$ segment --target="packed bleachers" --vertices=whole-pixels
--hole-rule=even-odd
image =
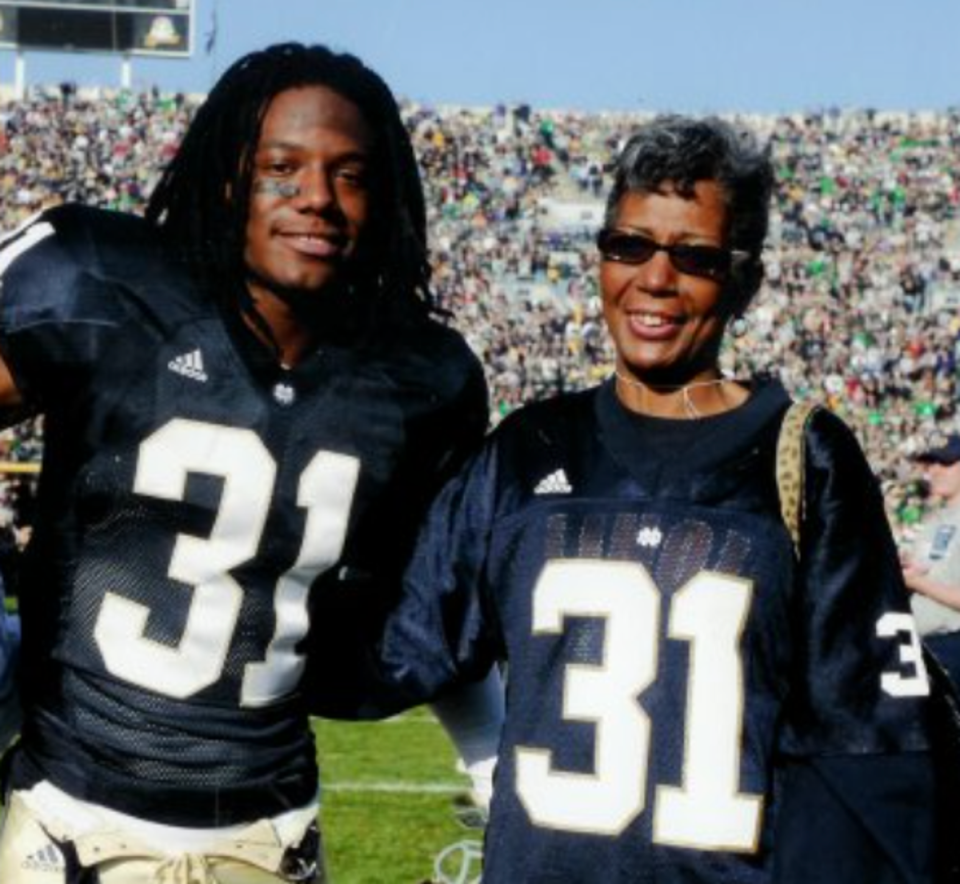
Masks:
[[[825,401],[855,427],[882,482],[897,531],[908,532],[923,512],[924,503],[909,456],[938,432],[957,427],[960,338],[960,112],[916,115],[833,111],[746,119],[770,143],[780,179],[764,289],[750,313],[749,333],[732,342],[724,359],[736,375],[774,370],[797,395]],[[543,112],[524,106],[485,109],[435,108],[406,104],[404,110],[422,164],[428,197],[435,291],[487,365],[496,420],[525,401],[592,383],[608,374],[612,363],[599,312],[592,240],[601,216],[609,162],[638,117],[627,115]],[[26,101],[0,103],[0,230],[9,230],[40,209],[69,199],[138,212],[164,163],[174,152],[198,99],[155,92],[87,94],[56,88],[34,91]],[[0,461],[35,460],[38,448],[38,428],[9,430],[0,441]],[[0,520],[15,518],[24,480],[9,482]]]

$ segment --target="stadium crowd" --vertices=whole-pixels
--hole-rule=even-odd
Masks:
[[[923,114],[826,111],[786,116],[744,118],[771,144],[779,181],[765,286],[749,315],[749,328],[723,356],[733,374],[771,370],[799,397],[825,401],[855,428],[882,483],[896,532],[908,536],[925,513],[923,494],[910,456],[958,425],[960,342],[960,111]],[[483,109],[426,107],[408,103],[403,108],[425,174],[436,293],[486,365],[497,419],[524,402],[592,383],[609,374],[613,360],[601,330],[593,245],[612,158],[638,115],[539,111],[524,105]],[[69,88],[34,89],[26,100],[0,102],[0,231],[8,231],[42,208],[68,200],[138,211],[164,163],[173,155],[199,98],[155,92],[86,94]],[[0,439],[0,461],[35,461],[38,455],[41,428],[7,431]],[[20,522],[25,480],[19,475],[5,483],[0,502],[0,522]]]

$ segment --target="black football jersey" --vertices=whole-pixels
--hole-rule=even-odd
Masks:
[[[818,413],[809,429],[804,540],[799,562],[779,513],[775,475],[775,443],[788,398],[778,383],[759,383],[745,406],[695,422],[646,418],[629,412],[618,403],[612,384],[527,408],[503,423],[468,469],[443,491],[427,523],[408,574],[403,601],[389,621],[383,648],[387,672],[415,695],[427,696],[499,659],[507,661],[507,709],[485,851],[485,884],[769,882],[778,790],[775,758],[903,752],[925,748],[923,705],[929,688],[878,489],[851,433],[832,413]]]
[[[51,211],[7,240],[0,255],[0,348],[29,409],[45,414],[45,448],[37,520],[21,589],[28,712],[17,767],[21,782],[43,776],[73,795],[147,818],[183,825],[220,825],[267,815],[311,800],[317,788],[315,754],[302,684],[308,656],[319,646],[328,669],[312,685],[336,684],[344,708],[361,706],[364,697],[341,695],[351,678],[351,643],[366,627],[325,617],[366,617],[385,606],[423,508],[440,476],[486,428],[486,399],[481,367],[457,334],[424,317],[388,331],[372,329],[353,346],[324,345],[290,371],[279,366],[241,322],[200,294],[181,267],[156,247],[151,229],[138,219],[71,206]]]

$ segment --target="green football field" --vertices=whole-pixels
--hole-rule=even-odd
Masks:
[[[432,878],[434,858],[440,850],[457,841],[478,838],[477,833],[461,827],[453,813],[453,798],[466,792],[467,779],[455,771],[455,754],[441,727],[427,710],[419,709],[382,723],[344,723],[314,720],[323,786],[323,829],[332,884],[419,884]]]

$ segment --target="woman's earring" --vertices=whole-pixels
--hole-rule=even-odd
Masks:
[[[730,333],[735,338],[741,338],[746,335],[746,334],[749,329],[749,325],[746,319],[742,315],[734,318],[730,324]]]

